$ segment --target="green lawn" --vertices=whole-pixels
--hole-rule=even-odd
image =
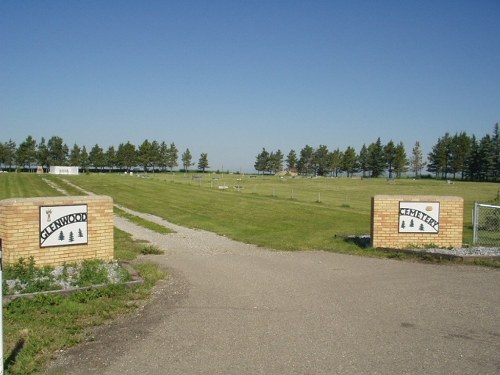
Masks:
[[[272,248],[289,250],[306,249],[340,250],[346,243],[337,237],[354,234],[370,234],[371,196],[379,194],[434,195],[450,195],[463,197],[465,201],[464,218],[464,241],[469,244],[472,238],[471,223],[471,212],[474,201],[488,202],[493,200],[497,194],[499,184],[459,182],[450,185],[445,181],[404,179],[389,182],[385,179],[307,178],[282,178],[271,176],[211,175],[199,175],[202,179],[193,179],[193,174],[150,174],[145,177],[111,174],[95,174],[65,177],[72,182],[93,192],[112,196],[116,203],[138,211],[151,213],[181,225],[209,230],[242,241]],[[225,191],[218,188],[224,185],[229,187]],[[240,186],[239,191],[234,186]]]

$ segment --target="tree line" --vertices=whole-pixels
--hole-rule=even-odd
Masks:
[[[364,177],[379,177],[387,173],[389,178],[400,177],[405,173],[410,172],[417,177],[421,177],[424,169],[437,178],[477,181],[497,181],[500,172],[500,144],[499,123],[494,126],[493,134],[487,134],[480,139],[469,135],[465,132],[457,133],[453,136],[448,133],[438,139],[425,161],[421,145],[418,141],[414,145],[409,156],[402,142],[396,143],[392,140],[383,145],[380,138],[367,146],[363,144],[358,153],[351,145],[342,151],[338,148],[331,152],[326,145],[321,145],[317,148],[307,145],[302,148],[298,154],[292,148],[285,158],[281,150],[269,151],[264,148],[256,157],[254,167],[258,173],[273,174],[283,171],[309,176],[338,176],[344,172],[348,178],[358,172]]]
[[[19,169],[31,171],[35,170],[37,166],[41,166],[47,171],[53,166],[77,166],[83,171],[130,171],[137,167],[141,167],[145,171],[171,171],[179,165],[179,151],[174,142],[170,143],[145,140],[137,147],[129,142],[120,144],[117,148],[110,146],[105,150],[97,144],[88,151],[86,147],[74,144],[71,151],[60,136],[52,136],[47,142],[43,136],[39,143],[30,135],[17,146],[15,142],[11,140],[0,143],[0,164],[11,171]],[[188,147],[182,154],[180,158],[183,170],[188,171],[190,167],[194,165],[193,157]],[[201,153],[197,167],[199,171],[204,172],[209,168],[208,153]]]

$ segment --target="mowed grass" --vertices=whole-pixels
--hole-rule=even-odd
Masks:
[[[62,194],[52,188],[44,181],[42,176],[31,173],[0,173],[0,199],[14,198],[33,197],[55,196],[59,196]]]
[[[111,174],[95,174],[65,177],[72,182],[95,193],[113,196],[116,203],[138,211],[154,214],[181,225],[209,230],[242,241],[276,249],[293,250],[318,249],[340,251],[348,245],[340,238],[346,235],[370,234],[371,198],[376,194],[460,196],[464,198],[464,241],[469,244],[472,238],[471,221],[472,208],[475,201],[491,202],[498,193],[499,184],[490,183],[456,182],[448,185],[447,181],[402,179],[391,183],[385,179],[309,178],[281,178],[273,176],[205,175],[193,180],[193,174],[150,174],[145,177]],[[227,186],[223,191],[218,187]]]

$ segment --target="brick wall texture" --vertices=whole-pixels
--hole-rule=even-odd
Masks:
[[[371,230],[372,246],[376,248],[391,248],[400,249],[412,247],[424,247],[431,244],[443,248],[449,247],[462,248],[463,228],[463,210],[464,203],[462,197],[450,196],[416,196],[394,195],[377,195],[372,198],[372,211]],[[439,233],[399,233],[399,206],[400,202],[440,202],[439,227]]]
[[[33,256],[37,266],[49,265],[54,266],[91,259],[113,260],[114,242],[113,203],[112,198],[105,196],[83,196],[79,197],[52,197],[0,200],[0,238],[2,239],[3,259],[3,264],[12,264],[17,262],[19,258],[28,258]],[[78,205],[86,204],[88,212],[88,239],[87,244],[51,247],[40,247],[40,206]]]

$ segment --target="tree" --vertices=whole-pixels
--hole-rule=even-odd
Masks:
[[[117,165],[122,168],[126,168],[127,171],[130,171],[136,165],[137,161],[137,154],[135,146],[128,141],[126,144],[119,144],[117,152]]]
[[[89,155],[89,159],[90,163],[95,169],[99,169],[102,171],[105,165],[105,155],[102,148],[97,144],[95,144],[95,145],[91,150]]]
[[[365,145],[364,143],[359,153],[358,159],[359,167],[360,171],[361,170],[363,178],[364,177],[366,177],[366,173],[368,170],[368,151]]]
[[[161,162],[160,144],[155,140],[154,139],[151,143],[151,152],[150,150],[151,157],[150,161],[154,174],[155,168],[155,166],[160,166]]]
[[[471,139],[464,131],[459,134],[455,134],[451,140],[450,151],[450,167],[453,174],[453,180],[456,176],[456,173],[460,173],[462,179],[464,179],[465,174],[466,170],[466,161],[469,154],[471,150]]]
[[[316,175],[323,176],[329,172],[329,168],[328,157],[329,152],[327,146],[323,145],[320,145],[314,152],[313,163],[313,167]]]
[[[368,150],[368,168],[371,172],[371,177],[375,178],[381,176],[385,169],[386,164],[384,152],[381,141],[379,137],[376,142],[369,145]]]
[[[185,172],[188,172],[189,167],[195,164],[192,163],[192,156],[190,151],[188,147],[182,155],[181,158],[183,164],[183,168]]]
[[[343,153],[337,148],[337,149],[330,153],[329,156],[329,167],[330,171],[334,174],[335,177],[338,177],[338,174],[341,172],[342,168]]]
[[[416,177],[417,177],[421,176],[421,172],[424,167],[426,163],[423,160],[423,155],[419,141],[416,141],[416,142],[412,150],[412,156],[410,160],[410,164],[412,172],[414,173]]]
[[[151,164],[152,166],[153,154],[152,149],[152,145],[149,141],[147,138],[139,147],[138,152],[138,160],[139,164],[143,166],[145,173],[148,169]]]
[[[105,154],[104,155],[104,162],[105,164],[109,169],[111,171],[114,169],[117,164],[117,157],[116,152],[114,146],[109,146]]]
[[[255,170],[259,173],[261,172],[264,174],[268,171],[268,167],[270,162],[270,155],[268,151],[267,152],[265,148],[263,148],[261,152],[257,156],[254,165]]]
[[[268,171],[268,172],[276,174],[276,173],[280,172],[283,168],[283,160],[284,156],[282,152],[279,149],[275,152],[271,152],[269,156]]]
[[[59,165],[63,166],[67,164],[67,157],[68,159],[69,150],[67,146],[64,142],[62,138],[58,136],[54,136],[49,139],[47,143],[48,153],[49,158],[48,159],[48,167],[52,166]]]
[[[70,165],[75,166],[80,166],[81,154],[81,148],[75,143],[73,147],[70,152],[69,157],[69,161]]]
[[[292,149],[288,154],[286,159],[286,163],[288,171],[292,170],[290,169],[295,169],[297,166],[297,156],[295,150]]]
[[[438,138],[437,143],[433,147],[431,151],[428,156],[427,170],[432,173],[435,173],[436,177],[446,178],[450,170],[449,164],[451,160],[451,139],[448,132],[442,137]]]
[[[49,166],[49,151],[44,137],[42,137],[37,149],[37,159],[40,166],[44,167],[45,166],[48,170]]]
[[[175,144],[173,143],[171,143],[170,147],[168,150],[168,154],[166,162],[167,162],[167,167],[170,168],[171,173],[173,169],[173,168],[177,166],[178,164],[177,159],[178,161],[178,150]]]
[[[79,164],[82,171],[88,172],[88,170],[90,163],[89,159],[89,155],[87,151],[86,146],[83,146],[82,149],[80,157],[80,161]]]
[[[159,161],[158,165],[162,171],[165,171],[168,164],[168,160],[169,148],[165,141],[161,141],[163,142],[160,144],[159,153]]]
[[[389,179],[393,178],[392,177],[394,163],[396,156],[396,149],[393,141],[391,139],[384,148],[384,156],[387,168],[389,172]]]
[[[205,173],[205,171],[208,167],[209,169],[208,154],[206,153],[201,153],[198,163],[198,170],[202,171],[202,173]]]
[[[36,162],[36,141],[30,134],[19,146],[16,153],[17,162],[18,166],[23,167],[27,165],[28,167],[28,171],[31,172],[31,165]]]
[[[407,172],[409,163],[406,153],[404,145],[401,141],[396,147],[395,150],[395,158],[393,164],[395,174],[396,172],[396,177],[401,177],[402,173],[403,173]]]
[[[352,177],[355,172],[356,172],[358,164],[357,161],[357,156],[355,150],[350,146],[348,146],[346,150],[343,154],[342,161],[342,169],[347,172],[347,177]]]
[[[11,139],[9,139],[9,141],[4,143],[2,149],[2,161],[4,165],[8,165],[10,170],[12,169],[12,165],[15,163],[16,157],[16,143]]]
[[[303,174],[308,175],[315,172],[314,163],[314,152],[315,154],[313,147],[306,145],[300,152],[300,157],[298,162],[297,165],[299,172],[299,173]]]

